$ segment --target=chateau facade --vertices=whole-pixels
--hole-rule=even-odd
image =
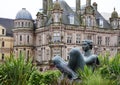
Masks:
[[[86,4],[85,6],[81,6],[81,2],[80,0],[76,0],[76,8],[75,12],[65,1],[61,0],[56,0],[54,3],[53,0],[43,0],[43,11],[36,14],[36,18],[37,19],[33,20],[31,14],[24,8],[17,13],[16,18],[14,21],[14,28],[12,29],[13,33],[14,43],[14,53],[17,58],[21,52],[22,53],[26,56],[26,60],[32,57],[35,63],[36,61],[38,65],[47,64],[55,55],[59,55],[62,57],[66,60],[68,59],[69,50],[74,47],[79,47],[81,51],[82,50],[81,45],[83,40],[88,39],[88,40],[92,40],[94,43],[93,52],[97,54],[103,54],[109,51],[110,55],[115,55],[115,54],[120,52],[120,19],[117,12],[114,10],[111,15],[109,22],[106,20],[104,18],[98,11],[97,8],[97,4],[95,1],[91,6],[91,0],[86,0]]]
[[[1,25],[0,26],[0,63],[4,61],[5,59],[5,57],[9,57],[13,50],[13,37],[9,35],[8,34],[6,31],[7,29]]]

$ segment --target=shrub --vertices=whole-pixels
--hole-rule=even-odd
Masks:
[[[28,83],[29,78],[32,72],[35,70],[32,65],[31,60],[28,60],[28,62],[25,62],[23,55],[20,55],[18,59],[15,59],[13,55],[11,55],[10,58],[6,59],[5,63],[1,65],[0,66],[0,84],[3,85],[27,85]]]

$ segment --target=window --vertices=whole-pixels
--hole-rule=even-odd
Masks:
[[[104,25],[103,20],[104,19],[99,19],[99,27],[103,28]]]
[[[97,44],[100,45],[102,44],[102,38],[103,37],[99,36],[97,38]]]
[[[2,47],[4,47],[5,46],[5,42],[3,40],[2,42]]]
[[[25,27],[29,27],[27,25],[27,22],[25,22]]]
[[[101,28],[103,28],[104,24],[104,21],[101,17],[97,19],[98,26]]]
[[[18,27],[20,27],[20,22],[18,22]]]
[[[28,26],[30,27],[30,22],[28,22]]]
[[[2,60],[4,60],[4,54],[2,54]]]
[[[106,46],[109,46],[110,41],[110,37],[105,37],[105,42]]]
[[[70,24],[74,24],[74,15],[72,14],[69,15],[69,20]]]
[[[76,43],[79,44],[80,44],[80,38],[81,40],[80,34],[77,34],[76,37]]]
[[[68,34],[67,39],[67,43],[72,43],[72,34]]]
[[[53,38],[53,42],[60,42],[61,40],[60,33],[56,33],[58,32],[54,33]]]
[[[53,14],[55,15],[54,20],[54,22],[59,22],[59,14],[57,13]]]
[[[87,26],[90,27],[91,25],[91,17],[89,15],[87,18]]]
[[[27,43],[29,43],[29,34],[27,37]]]
[[[116,29],[117,27],[117,21],[114,20],[112,23],[113,28]]]
[[[92,36],[90,35],[88,35],[87,38],[88,40],[92,40]]]
[[[2,29],[2,33],[4,36],[4,29]]]
[[[60,49],[54,49],[53,52],[53,56],[57,56],[56,55],[60,56],[61,54],[61,53]]]
[[[22,41],[22,36],[20,34],[20,41]]]
[[[29,54],[30,54],[28,49],[27,54],[27,62],[29,59]]]
[[[24,26],[24,22],[22,22],[22,28]]]

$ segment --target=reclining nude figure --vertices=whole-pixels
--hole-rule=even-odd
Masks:
[[[56,67],[57,68],[62,72],[65,77],[66,75],[69,79],[73,79],[73,80],[78,78],[78,76],[76,72],[79,68],[80,69],[84,71],[84,67],[85,65],[93,67],[92,68],[93,71],[95,66],[95,65],[99,65],[100,64],[98,58],[98,56],[94,54],[91,53],[92,48],[93,46],[93,42],[89,40],[84,40],[82,43],[82,48],[84,52],[83,55],[78,48],[72,48],[69,53],[70,58],[68,62],[68,63],[63,60],[60,56],[57,56],[53,57],[52,62],[53,60],[53,63]]]

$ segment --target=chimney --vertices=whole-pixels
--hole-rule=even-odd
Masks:
[[[77,15],[80,10],[81,4],[81,0],[76,0],[76,11]]]
[[[89,6],[91,6],[91,0],[86,0],[86,7]]]
[[[93,4],[94,9],[97,10],[97,3],[95,1]]]

